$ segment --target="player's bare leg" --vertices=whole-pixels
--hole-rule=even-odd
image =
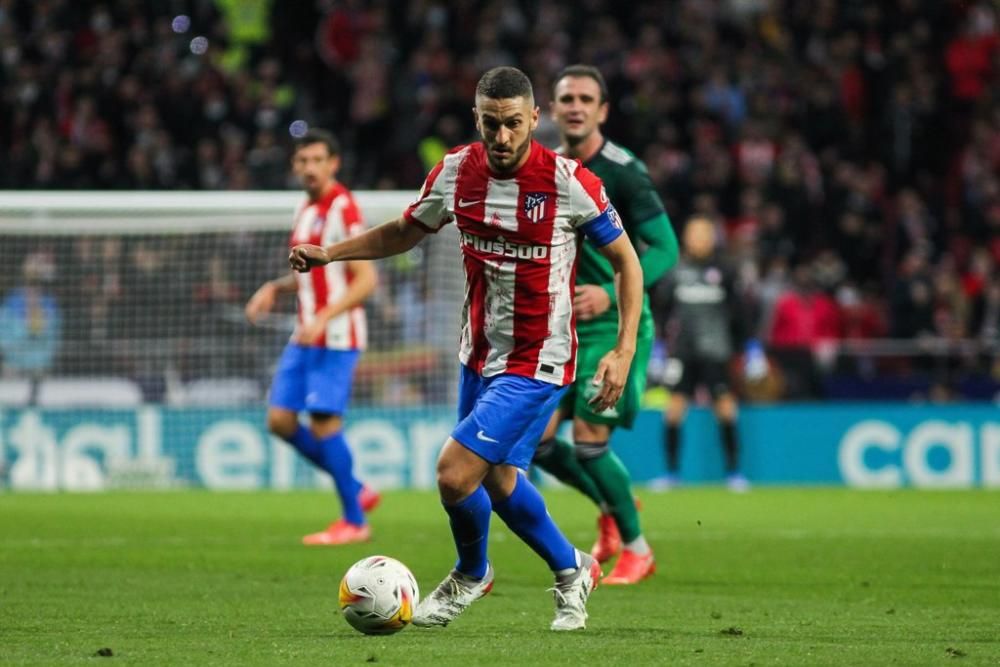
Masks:
[[[437,467],[437,481],[441,499],[451,518],[452,530],[459,556],[456,566],[429,595],[423,598],[414,613],[413,624],[420,627],[446,626],[474,602],[488,593],[492,589],[494,574],[492,567],[485,558],[488,523],[491,510],[488,497],[482,483],[490,468],[490,464],[454,439],[450,437],[441,452]]]
[[[581,463],[598,485],[607,499],[623,545],[621,556],[612,571],[604,578],[604,583],[612,585],[637,583],[655,572],[655,562],[652,550],[642,533],[628,473],[621,462],[610,450],[608,444],[612,429],[604,424],[593,424],[576,417],[573,424],[574,438]],[[594,548],[601,547],[599,542]]]

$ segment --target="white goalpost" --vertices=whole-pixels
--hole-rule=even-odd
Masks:
[[[0,470],[9,485],[36,488],[99,488],[142,475],[144,460],[162,479],[157,484],[203,485],[215,488],[287,487],[313,483],[262,430],[267,387],[277,358],[294,325],[294,298],[290,297],[256,327],[243,318],[244,303],[262,282],[287,272],[287,251],[293,211],[302,198],[299,192],[0,192],[0,393]],[[361,460],[385,486],[431,484],[425,462],[432,442],[439,446],[444,425],[453,423],[458,332],[463,280],[456,231],[448,227],[405,255],[378,262],[379,288],[367,305],[370,344],[358,367],[348,425],[354,433]],[[356,192],[368,226],[397,217],[414,197],[413,192]]]

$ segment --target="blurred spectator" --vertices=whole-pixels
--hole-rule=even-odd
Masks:
[[[836,291],[836,302],[840,313],[843,338],[855,340],[871,339],[883,337],[888,333],[888,327],[883,314],[883,308],[877,293],[870,289],[858,289],[854,284],[846,283]]]
[[[913,338],[932,335],[934,331],[934,317],[933,286],[924,249],[913,249],[903,259],[892,295],[892,336],[899,338]]]
[[[55,264],[52,253],[40,250],[25,257],[22,267],[23,284],[8,293],[0,305],[0,352],[2,356],[2,370],[6,374],[38,376],[49,370],[53,366],[60,346],[62,330],[62,316],[56,300],[48,288],[55,276]]]
[[[797,341],[815,324],[787,319],[812,301],[787,285],[789,271],[823,281],[810,293],[832,305],[822,321],[840,318],[845,337],[979,336],[992,326],[1000,247],[1000,43],[997,4],[988,0],[892,0],[885,2],[640,0],[629,3],[548,1],[535,3],[327,0],[287,4],[266,0],[178,0],[169,3],[0,0],[0,187],[24,189],[267,189],[288,187],[286,160],[294,120],[337,128],[344,138],[344,158],[353,188],[417,188],[429,166],[454,144],[476,139],[467,103],[482,69],[499,64],[517,64],[531,75],[543,116],[537,137],[548,142],[547,102],[552,74],[578,60],[601,67],[612,94],[607,130],[642,156],[673,220],[700,214],[727,223],[726,248],[759,315],[758,331]],[[164,259],[137,258],[133,248],[102,248],[103,239],[73,249],[82,265],[91,266],[107,250],[119,260],[93,270],[66,294],[86,294],[89,306],[75,306],[57,290],[67,317],[79,317],[95,340],[127,324],[122,313],[136,313],[161,270],[141,269]],[[390,326],[400,326],[400,294],[426,301],[429,290],[413,284],[389,294],[381,307]],[[173,285],[171,294],[190,295],[191,286]],[[427,305],[412,301],[415,319]],[[150,328],[142,317],[134,329]]]
[[[778,298],[775,308],[768,340],[771,346],[778,348],[803,348],[812,349],[823,343],[839,339],[841,330],[840,314],[833,300],[825,293],[819,289],[820,269],[816,266],[808,264],[800,264],[792,270],[792,281],[787,291]]]
[[[802,263],[792,268],[792,280],[787,289],[778,299],[774,307],[768,339],[769,347],[775,359],[784,371],[788,394],[793,397],[812,398],[821,395],[822,391],[819,375],[819,364],[826,366],[833,361],[833,343],[841,337],[842,325],[840,312],[832,298],[818,288],[823,272],[812,264]]]

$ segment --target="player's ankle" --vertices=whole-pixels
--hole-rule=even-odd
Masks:
[[[579,550],[575,550],[575,566],[554,570],[555,575],[557,580],[571,576],[578,572],[585,563],[585,560],[581,557],[581,553]]]
[[[651,551],[650,547],[644,536],[640,534],[638,537],[624,544],[624,548],[640,556],[648,555]]]

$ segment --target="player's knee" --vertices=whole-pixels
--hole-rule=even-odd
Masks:
[[[340,432],[342,425],[342,420],[339,415],[324,413],[311,413],[310,418],[310,429],[313,436],[320,439],[324,439],[332,436]]]
[[[465,497],[475,490],[470,482],[469,476],[461,466],[441,460],[437,467],[437,484],[442,500],[449,502],[457,501]]]
[[[516,469],[511,466],[497,466],[492,468],[483,481],[483,485],[493,503],[497,503],[502,502],[511,496],[517,483],[518,477],[518,473]]]
[[[669,424],[674,425],[680,424],[684,419],[686,415],[687,403],[683,397],[676,395],[671,398],[666,411],[666,419]]]
[[[602,456],[609,451],[609,447],[608,442],[575,442],[575,453],[578,460],[585,461],[596,459]]]
[[[267,415],[267,425],[269,432],[281,438],[286,440],[293,437],[298,427],[297,415],[293,413],[282,411],[269,411]]]
[[[737,414],[737,404],[735,398],[730,394],[725,394],[716,401],[715,410],[716,415],[719,420],[725,422],[730,422],[735,421]]]

